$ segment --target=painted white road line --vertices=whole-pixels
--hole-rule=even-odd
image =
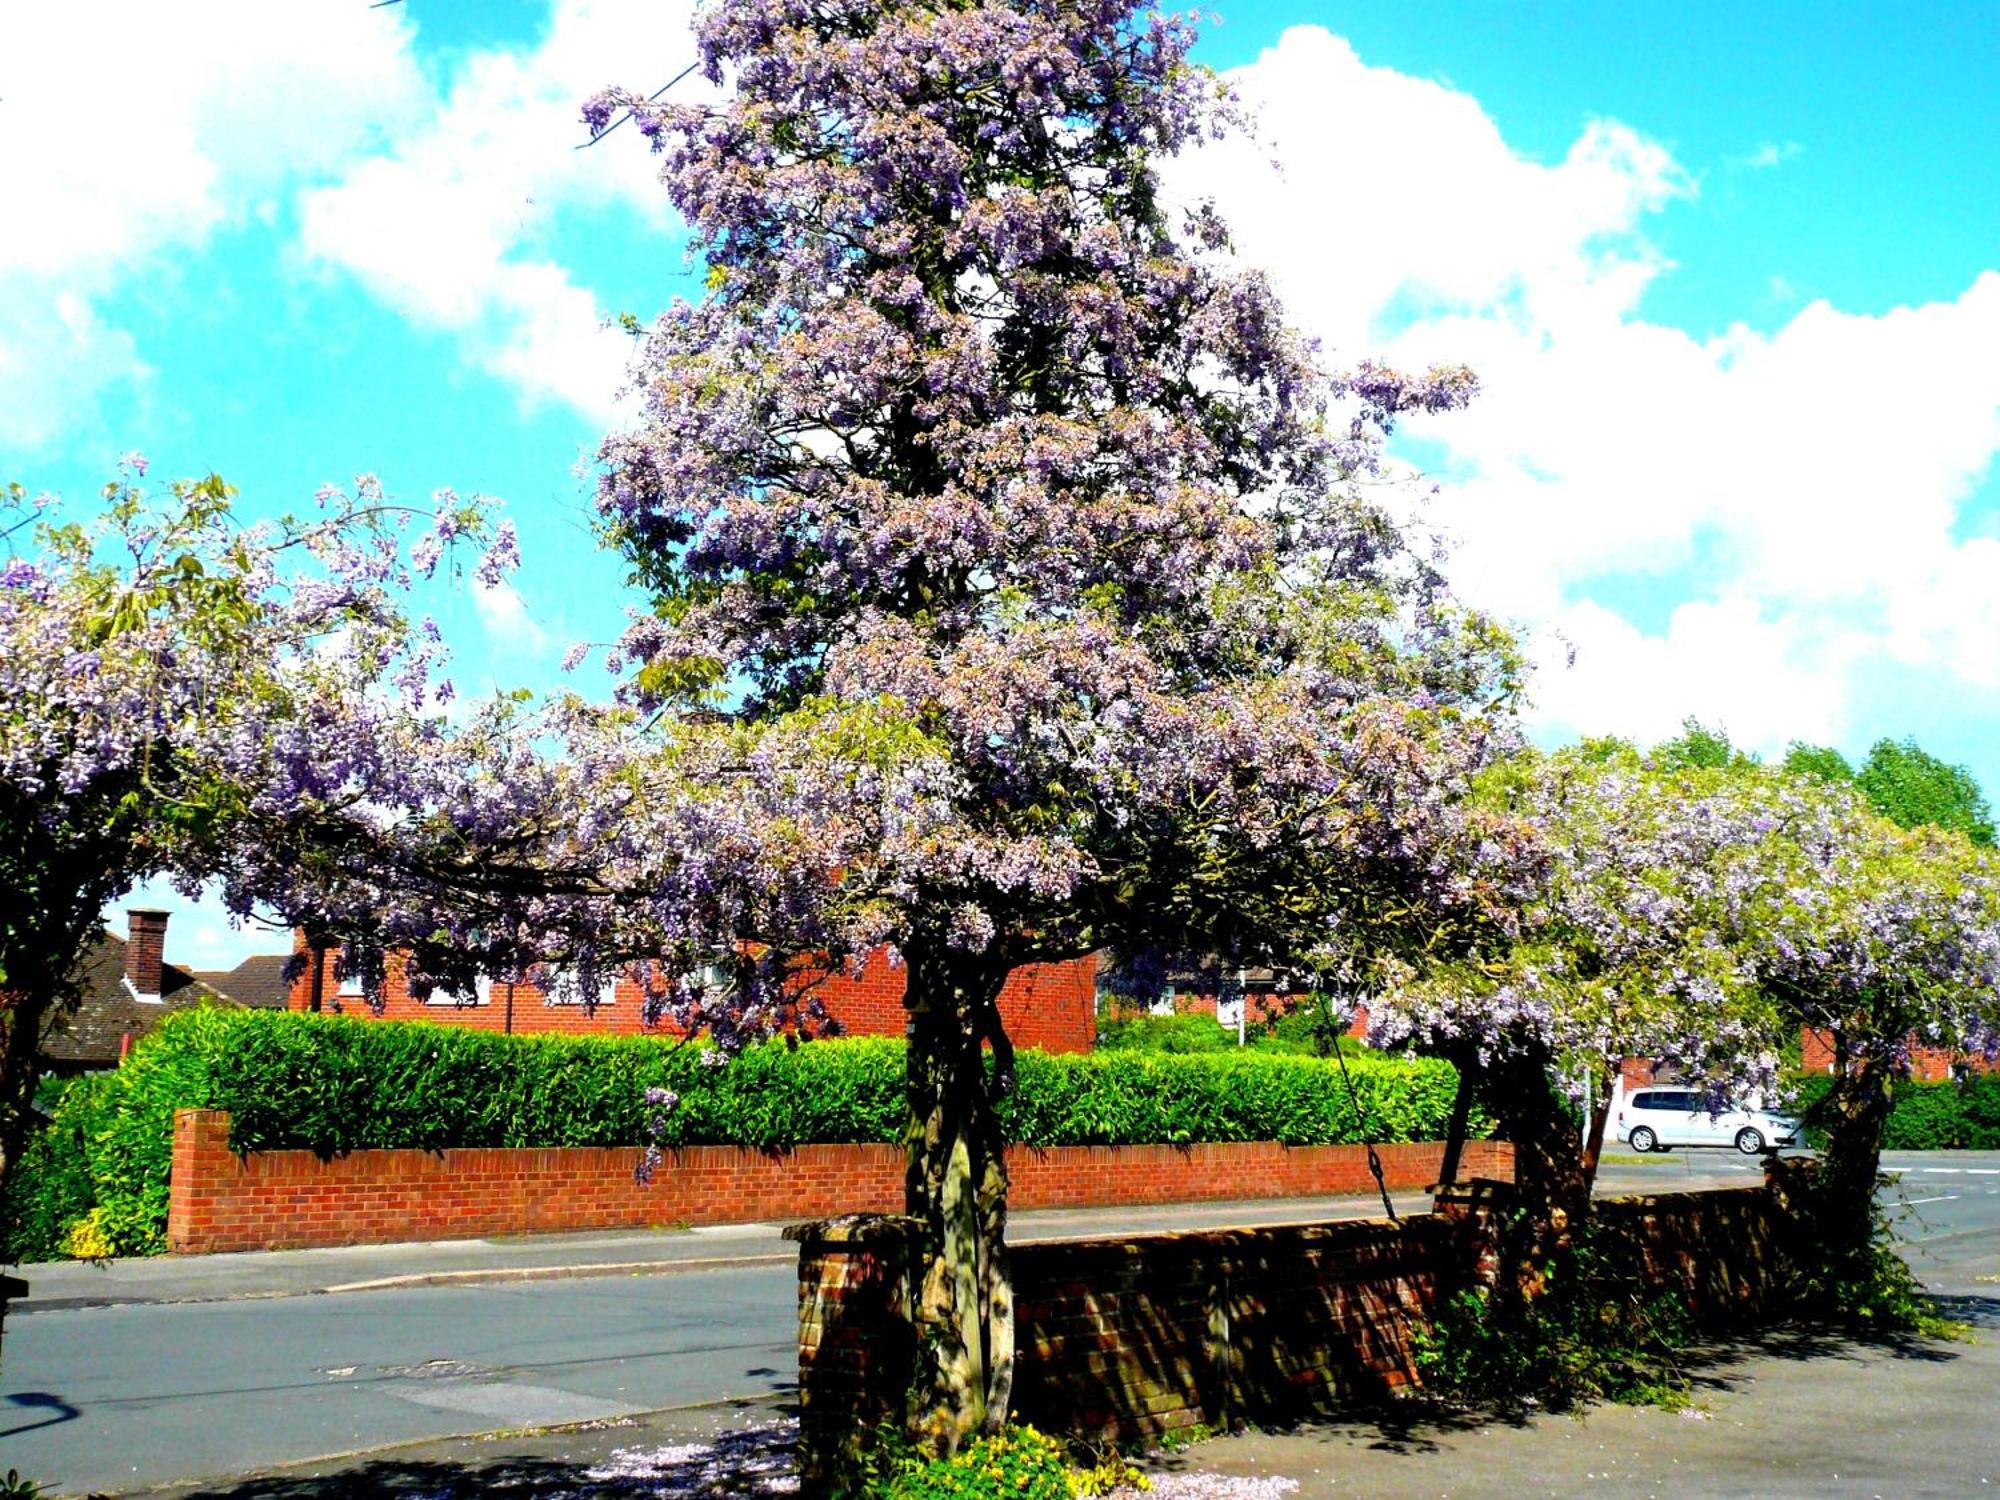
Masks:
[[[1940,1202],[1957,1200],[1960,1195],[1954,1194],[1949,1194],[1906,1200],[1906,1205],[1911,1207]]]

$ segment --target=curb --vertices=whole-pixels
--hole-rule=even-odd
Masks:
[[[415,1273],[350,1282],[313,1289],[313,1294],[338,1294],[423,1287],[618,1276],[635,1276],[724,1269],[739,1266],[796,1262],[796,1253],[785,1252],[727,1257],[692,1258],[668,1261],[611,1262],[531,1267],[509,1267]]]

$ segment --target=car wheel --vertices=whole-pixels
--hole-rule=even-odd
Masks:
[[[1747,1127],[1738,1132],[1735,1141],[1737,1149],[1745,1155],[1753,1155],[1763,1151],[1765,1144],[1764,1136],[1755,1128]]]
[[[1634,1151],[1643,1154],[1652,1152],[1658,1149],[1657,1136],[1651,1128],[1642,1126],[1633,1128],[1628,1138],[1628,1143]]]

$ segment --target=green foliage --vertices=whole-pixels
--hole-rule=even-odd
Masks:
[[[1232,1050],[1226,1053],[1181,1055],[1125,1051],[1061,1057],[1025,1052],[1016,1067],[1020,1086],[1000,1107],[1007,1138],[1029,1145],[1190,1143],[1271,1140],[1296,1145],[1437,1139],[1443,1134],[1456,1091],[1457,1075],[1444,1061],[1363,1056],[1349,1062],[1355,1092],[1351,1097],[1336,1065],[1315,1059]]]
[[[1615,1236],[1588,1224],[1548,1268],[1536,1295],[1525,1298],[1476,1287],[1448,1299],[1429,1329],[1418,1328],[1414,1337],[1417,1364],[1428,1391],[1454,1399],[1509,1410],[1534,1402],[1558,1411],[1602,1400],[1677,1408],[1686,1405],[1690,1382],[1679,1360],[1691,1337],[1690,1321],[1678,1296],[1645,1284],[1628,1269],[1631,1257],[1618,1254]]]
[[[1099,1052],[1141,1052],[1177,1054],[1237,1052],[1239,1048],[1237,1032],[1204,1012],[1163,1016],[1145,1015],[1106,1020],[1100,1023],[1096,1045]],[[1313,997],[1292,1011],[1248,1026],[1243,1045],[1258,1052],[1307,1056],[1332,1055],[1326,1049],[1329,1041],[1350,1058],[1367,1055],[1367,1049],[1357,1040],[1344,1034],[1344,1015],[1328,1013],[1321,997]]]
[[[1207,1014],[1145,1015],[1103,1021],[1099,1026],[1096,1045],[1101,1052],[1132,1051],[1167,1053],[1214,1053],[1234,1049],[1238,1046],[1236,1034]]]
[[[667,1147],[728,1143],[773,1150],[815,1142],[898,1142],[905,1121],[903,1042],[871,1037],[752,1048],[723,1066],[702,1046],[635,1037],[508,1036],[444,1026],[202,1007],[169,1016],[116,1071],[63,1099],[68,1136],[45,1136],[17,1175],[18,1233],[37,1255],[58,1253],[72,1226],[90,1215],[92,1241],[117,1254],[156,1253],[164,1244],[173,1112],[193,1107],[228,1110],[238,1151],[306,1149],[330,1156],[365,1148],[628,1146],[647,1140],[645,1090],[665,1087],[680,1097],[658,1142]],[[1321,1060],[1231,1051],[1211,1056],[1122,1051],[1093,1057],[1020,1053],[1017,1088],[1001,1106],[1008,1138],[1033,1146],[1275,1140],[1297,1145],[1430,1139],[1442,1134],[1456,1087],[1456,1073],[1444,1062],[1363,1056],[1350,1062],[1359,1111],[1335,1067]]]
[[[102,1117],[102,1102],[111,1080],[99,1077],[59,1081],[59,1087],[42,1089],[38,1102],[52,1117],[30,1135],[0,1205],[0,1263],[14,1264],[54,1259],[68,1255],[71,1230],[97,1207],[87,1143]]]
[[[39,1500],[47,1493],[38,1483],[24,1477],[16,1470],[10,1468],[0,1480],[0,1500]]]
[[[1347,1015],[1329,1009],[1325,997],[1315,995],[1300,1006],[1266,1023],[1252,1044],[1262,1051],[1308,1056],[1331,1056],[1336,1049],[1351,1059],[1368,1055],[1368,1050],[1359,1040],[1346,1034]]]
[[[1985,1073],[1958,1080],[1924,1083],[1906,1080],[1894,1084],[1892,1109],[1884,1128],[1882,1147],[1886,1150],[2000,1150],[2000,1074]],[[1833,1080],[1826,1074],[1803,1074],[1790,1079],[1793,1101],[1804,1123],[1808,1142],[1816,1146],[1825,1143],[1815,1115]]]
[[[1966,767],[1946,764],[1908,739],[1899,743],[1884,739],[1873,745],[1868,758],[1854,778],[1856,786],[1885,817],[1905,828],[1932,825],[1965,833],[1974,843],[1990,846],[1996,841],[1992,811],[1981,788]]]
[[[1937,1302],[1923,1287],[1896,1248],[1896,1237],[1889,1216],[1878,1198],[1870,1207],[1870,1235],[1858,1256],[1839,1253],[1847,1211],[1836,1190],[1824,1185],[1816,1163],[1796,1162],[1786,1185],[1786,1206],[1793,1219],[1791,1235],[1796,1257],[1790,1295],[1801,1316],[1874,1335],[1957,1339],[1969,1336],[1969,1327],[1942,1315]]]
[[[1852,782],[1855,774],[1852,766],[1839,751],[1831,747],[1810,745],[1795,740],[1788,748],[1782,764],[1784,770],[1794,775],[1809,776],[1836,783]]]
[[[1706,728],[1694,717],[1684,720],[1682,734],[1675,739],[1663,742],[1654,749],[1652,760],[1662,770],[1731,769],[1752,764],[1752,758],[1734,747],[1725,730]]]
[[[1104,1495],[1121,1486],[1146,1489],[1144,1477],[1128,1465],[1114,1462],[1085,1471],[1072,1466],[1062,1444],[1029,1426],[1012,1426],[998,1434],[973,1439],[951,1457],[923,1461],[910,1455],[906,1447],[894,1443],[886,1448],[866,1491],[893,1500],[1048,1500],[1074,1500],[1078,1497]]]

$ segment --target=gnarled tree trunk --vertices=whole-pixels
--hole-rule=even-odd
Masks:
[[[917,1351],[906,1414],[906,1429],[926,1452],[950,1453],[969,1437],[998,1428],[1006,1420],[1012,1385],[1014,1349],[1013,1292],[1004,1239],[1008,1179],[997,1104],[1012,1085],[1013,1053],[999,1021],[997,999],[1008,969],[989,958],[950,953],[910,954],[906,1004],[909,1010],[906,1212],[922,1225],[915,1255]]]
[[[1876,1195],[1880,1184],[1881,1141],[1893,1103],[1890,1071],[1875,1060],[1855,1060],[1837,1074],[1822,1107],[1828,1140],[1816,1182],[1817,1209],[1814,1226],[1832,1274],[1841,1279],[1866,1277],[1874,1232]]]
[[[1553,1059],[1545,1049],[1529,1047],[1494,1057],[1484,1079],[1489,1104],[1515,1148],[1516,1218],[1502,1236],[1501,1292],[1529,1300],[1540,1294],[1551,1261],[1568,1246],[1588,1211],[1591,1183],[1585,1167],[1579,1124],[1554,1085]]]

